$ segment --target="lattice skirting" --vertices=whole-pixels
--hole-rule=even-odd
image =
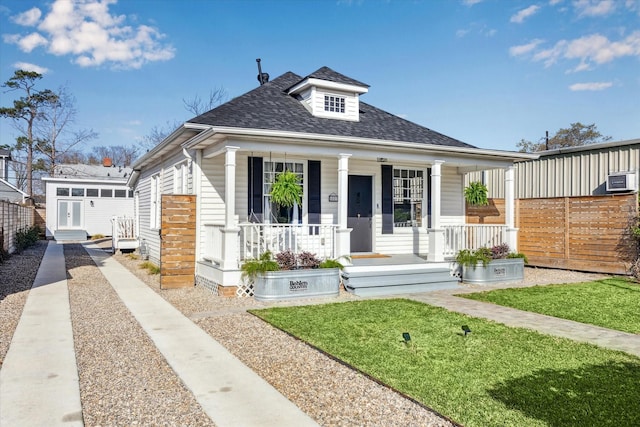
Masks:
[[[241,286],[233,287],[223,287],[216,282],[210,279],[196,274],[195,279],[196,286],[200,286],[210,291],[218,296],[225,296],[229,297],[233,295],[234,292],[236,297],[253,297],[253,285],[243,284]]]

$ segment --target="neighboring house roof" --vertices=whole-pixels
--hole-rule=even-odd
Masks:
[[[640,138],[635,139],[619,141],[606,142],[582,145],[583,146],[567,147],[543,151],[536,153],[543,157],[550,156],[569,153],[578,152],[591,151],[603,149],[614,148],[626,146],[639,145],[640,143]]]
[[[10,150],[4,149],[0,149],[0,157],[7,158],[10,160],[11,160],[11,154]]]
[[[458,147],[475,148],[475,147],[399,117],[360,101],[359,106],[359,121],[338,120],[313,116],[297,98],[288,94],[288,89],[305,79],[291,72],[287,73],[216,108],[189,120],[189,123],[226,127],[273,130],[328,135],[343,137],[354,137]],[[323,67],[308,76],[320,79],[366,87],[368,86],[334,71],[327,67]]]
[[[18,202],[23,201],[29,197],[28,194],[20,190],[16,187],[5,180],[0,178],[0,200],[7,200],[13,202]]]
[[[102,165],[72,164],[56,165],[54,176],[42,178],[45,180],[56,180],[60,179],[73,180],[96,180],[109,181],[126,182],[134,169],[128,167],[116,166],[106,167]]]

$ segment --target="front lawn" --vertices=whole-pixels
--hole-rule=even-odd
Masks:
[[[573,284],[552,285],[505,289],[469,294],[462,294],[458,296],[533,312],[595,325],[603,327],[636,334],[640,333],[640,285],[625,278],[612,278],[597,281]]]
[[[467,316],[417,302],[401,299],[373,300],[300,307],[274,308],[252,311],[256,315],[441,413],[466,426],[605,426],[640,425],[640,359],[629,355],[538,333]],[[465,337],[461,325],[468,325],[472,332]],[[409,332],[411,340],[406,344],[403,339],[403,332]]]

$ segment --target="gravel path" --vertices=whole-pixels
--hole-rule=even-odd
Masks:
[[[192,395],[185,387],[146,334],[121,301],[112,287],[96,267],[91,258],[80,244],[64,244],[64,251],[67,271],[72,323],[80,384],[81,399],[85,426],[130,426],[134,425],[199,426],[212,426],[213,424]]]
[[[48,243],[40,240],[37,244],[27,249],[18,255],[14,255],[0,264],[0,367],[8,351],[10,343],[18,323],[30,289],[34,280]]]
[[[366,425],[371,426],[451,426],[449,422],[423,407],[335,361],[247,313],[246,309],[270,306],[275,304],[257,302],[250,298],[221,298],[200,287],[171,290],[159,290],[159,275],[151,275],[139,268],[140,262],[127,255],[115,254],[116,259],[269,382],[321,425],[332,426]],[[201,426],[212,425],[191,394],[182,384],[117,296],[80,244],[66,244],[65,248],[74,335],[80,378],[84,420],[86,426],[129,425],[178,425]],[[4,357],[46,245],[42,243],[0,266],[0,320],[2,324],[0,339],[0,357]],[[603,276],[566,271],[526,268],[524,281],[517,286],[526,286],[538,283],[566,283],[595,279]],[[330,302],[358,299],[346,292]],[[277,304],[282,305],[325,302],[320,299]],[[24,273],[33,271],[32,277]]]

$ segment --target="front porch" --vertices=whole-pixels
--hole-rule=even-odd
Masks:
[[[453,259],[458,251],[464,249],[476,249],[483,246],[490,247],[507,241],[508,229],[506,225],[478,225],[472,224],[444,226],[438,233],[444,237],[443,251],[435,255],[440,261],[430,259],[432,254],[417,254],[413,253],[397,254],[353,253],[349,256],[339,257],[336,242],[337,224],[277,224],[241,223],[235,233],[237,253],[234,272],[240,284],[240,267],[245,260],[258,258],[262,253],[269,251],[275,254],[288,250],[295,253],[310,252],[322,259],[338,259],[345,267],[342,273],[343,284],[346,290],[360,296],[367,296],[417,293],[441,289],[456,288],[458,281],[457,268]],[[223,249],[223,239],[226,234],[223,224],[205,224],[205,263],[198,264],[201,273],[213,278],[212,282],[218,282],[215,277],[222,277]],[[239,286],[233,289],[237,296],[251,296],[250,289]]]

